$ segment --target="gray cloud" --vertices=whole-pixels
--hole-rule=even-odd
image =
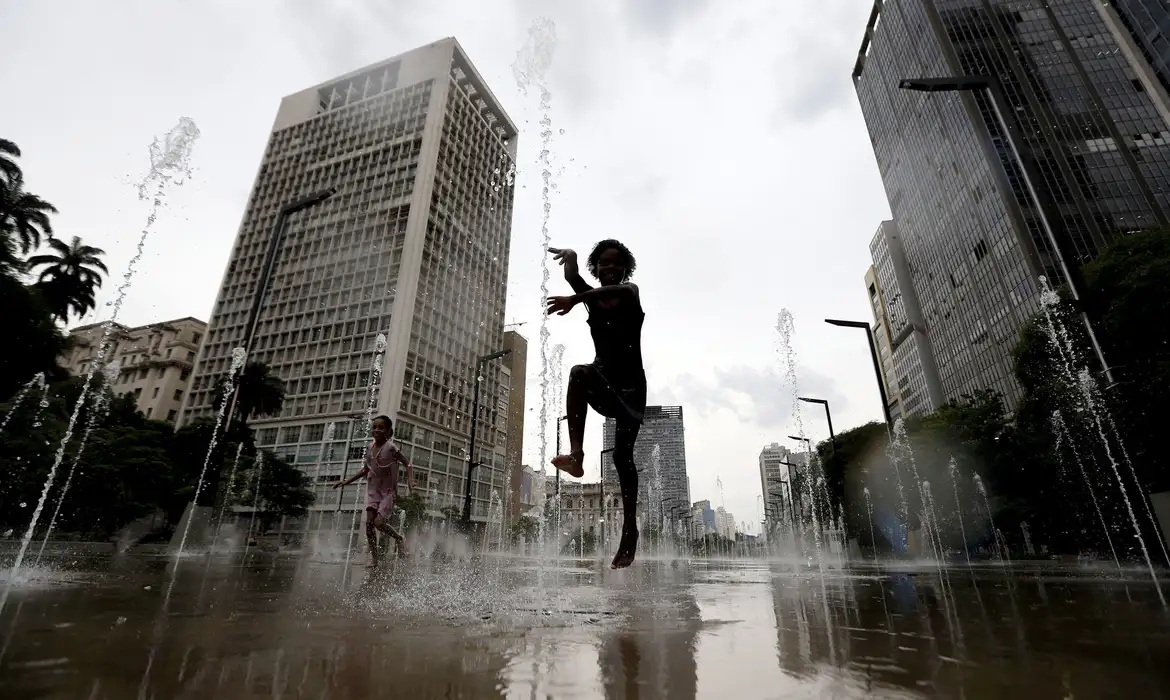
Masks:
[[[707,0],[627,0],[625,4],[625,12],[633,21],[639,27],[650,32],[664,36],[669,34],[679,23],[689,15],[693,14],[707,4]]]
[[[680,375],[669,385],[659,390],[652,388],[653,399],[684,406],[703,417],[708,417],[721,410],[729,411],[744,423],[777,430],[792,423],[794,395],[791,388],[774,370],[741,364],[716,369],[710,379],[700,378],[690,373]],[[849,401],[839,389],[834,379],[808,367],[799,367],[797,371],[800,395],[826,399],[839,414],[849,409]]]

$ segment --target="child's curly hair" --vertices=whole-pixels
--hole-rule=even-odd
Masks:
[[[634,256],[624,244],[614,239],[606,239],[597,243],[587,259],[587,267],[591,275],[596,279],[598,278],[598,266],[601,255],[607,250],[616,250],[624,258],[625,266],[625,273],[623,282],[631,278],[636,268],[636,261]]]

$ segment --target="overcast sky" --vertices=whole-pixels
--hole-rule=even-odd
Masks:
[[[151,237],[119,321],[136,325],[190,315],[207,320],[281,96],[446,36],[455,36],[521,130],[507,316],[530,341],[526,462],[536,465],[539,452],[540,190],[537,96],[519,91],[511,68],[538,16],[553,20],[557,36],[549,80],[556,186],[550,223],[554,244],[587,252],[599,238],[618,237],[634,251],[647,319],[643,337],[651,404],[682,404],[693,499],[708,498],[756,528],[759,449],[794,432],[793,398],[780,376],[775,327],[781,308],[793,313],[801,393],[830,399],[837,431],[881,417],[865,337],[822,323],[826,316],[870,320],[862,277],[869,265],[868,242],[889,210],[849,77],[872,1],[678,0],[466,0],[121,1],[7,0],[0,3],[0,134],[21,146],[28,187],[57,205],[56,232],[106,249],[112,275],[101,301],[109,299],[129,259],[145,215],[132,184],[146,170],[148,143],[189,115],[203,132],[194,150],[195,176],[175,194]],[[566,344],[565,365],[593,359],[582,310],[549,320],[553,343]],[[589,415],[587,478],[597,475],[600,418]],[[813,440],[828,436],[820,407],[805,406],[803,423]],[[104,304],[87,322],[109,317]],[[552,293],[565,288],[554,269]]]

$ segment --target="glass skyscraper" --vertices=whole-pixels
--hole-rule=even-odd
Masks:
[[[284,531],[333,527],[335,517],[348,526],[357,500],[351,486],[342,503],[328,483],[359,468],[367,434],[366,409],[394,417],[396,437],[415,466],[416,486],[427,498],[433,511],[462,505],[474,385],[481,386],[473,517],[483,520],[495,493],[506,503],[507,374],[497,360],[476,372],[477,358],[504,348],[503,326],[513,195],[508,179],[514,168],[517,130],[455,40],[450,37],[285,97],[278,111],[202,346],[182,422],[215,415],[214,387],[229,368],[233,348],[243,344],[246,318],[277,214],[286,203],[331,186],[338,189],[332,197],[291,217],[259,321],[251,358],[266,363],[283,381],[287,394],[280,414],[253,420],[259,445],[296,464],[312,478],[317,499],[307,522],[284,523]],[[371,375],[378,335],[387,337],[381,381],[374,384]]]
[[[1075,266],[1089,260],[1116,235],[1165,224],[1170,212],[1170,131],[1159,96],[1165,89],[1118,12],[1093,0],[879,0],[871,13],[853,77],[922,314],[922,320],[945,400],[988,387],[1001,391],[1012,405],[1019,396],[1010,355],[1024,321],[1038,309],[1038,275],[1045,274],[1058,283],[1063,281],[1036,204],[1024,185],[1022,168],[1007,146],[986,91],[927,93],[899,89],[902,79],[970,75],[993,77],[1003,89],[1005,115],[1013,124],[1040,180],[1035,183],[1053,230]],[[1129,9],[1141,5],[1164,20],[1165,4],[1127,2]]]

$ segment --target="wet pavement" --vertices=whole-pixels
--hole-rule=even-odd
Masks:
[[[0,615],[0,698],[483,698],[825,698],[898,697],[1011,698],[1153,698],[1170,696],[1170,621],[1148,579],[1109,580],[1082,569],[1032,569],[1006,577],[999,568],[938,570],[930,566],[878,571],[870,567],[825,573],[787,563],[642,561],[626,572],[612,572],[600,562],[493,557],[458,560],[414,559],[369,575],[363,568],[306,556],[268,555],[171,560],[161,557],[56,556],[16,583]]]

